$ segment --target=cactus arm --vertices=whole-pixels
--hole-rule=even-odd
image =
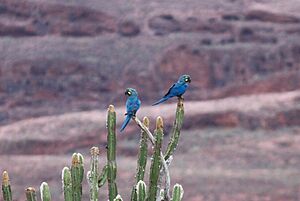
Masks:
[[[108,166],[106,165],[105,165],[102,170],[101,175],[99,175],[98,180],[98,184],[99,188],[103,186],[105,183],[107,179]]]
[[[176,112],[176,115],[172,130],[172,134],[169,142],[167,148],[166,152],[164,157],[166,161],[172,156],[177,147],[180,135],[180,131],[182,127],[183,124],[184,114],[183,98],[179,97],[178,100]]]
[[[36,197],[36,192],[34,188],[30,187],[28,187],[25,192],[26,194],[26,200],[29,201],[36,201],[37,200]]]
[[[140,180],[144,180],[144,176],[147,162],[147,155],[148,149],[147,138],[147,134],[142,128],[141,130],[140,143],[139,150],[137,166],[136,174],[135,176],[136,180],[136,184],[133,186],[131,194],[131,201],[136,201],[137,199],[136,185]],[[144,125],[148,128],[149,128],[149,119],[146,117],[144,117],[143,122]]]
[[[145,201],[147,196],[146,191],[146,183],[145,185],[144,181],[140,180],[137,184],[136,186],[137,198],[138,201]]]
[[[99,164],[99,148],[97,147],[92,147],[90,151],[91,155],[91,165],[90,170],[88,173],[88,177],[87,175],[89,185],[90,187],[90,200],[93,201],[98,201],[99,189],[98,183],[99,167],[98,162]]]
[[[140,182],[139,181],[144,179],[145,170],[147,162],[147,153],[148,149],[147,140],[147,133],[143,130],[141,130],[140,147],[138,158],[137,172],[135,178],[136,176],[136,183]],[[143,122],[144,125],[148,128],[149,128],[149,119],[146,117],[144,117]]]
[[[165,195],[166,193],[166,199],[169,200],[170,196],[169,197],[170,181],[170,176],[167,163],[166,162],[164,159],[164,156],[162,152],[160,152],[160,154],[163,170],[162,170],[163,172],[166,176],[166,190]],[[143,130],[144,130],[148,137],[152,145],[155,145],[155,141],[156,141],[149,129],[135,116],[134,115],[133,119],[139,127]]]
[[[10,183],[9,178],[8,172],[6,171],[4,171],[2,175],[2,186],[3,200],[6,201],[12,201],[12,195]]]
[[[47,183],[45,182],[43,182],[40,187],[41,199],[43,201],[51,201],[51,196],[49,187]]]
[[[108,131],[107,140],[108,144],[107,153],[107,162],[108,170],[107,175],[109,194],[109,200],[112,201],[115,199],[118,194],[117,186],[116,181],[117,168],[116,159],[116,113],[113,105],[110,105],[108,109],[107,120],[107,127]]]
[[[176,184],[175,186],[174,184],[172,196],[172,201],[181,201],[183,197],[184,191],[182,186],[178,184]]]
[[[72,182],[72,178],[70,169],[68,167],[64,167],[62,171],[62,181],[63,185],[64,199],[66,201],[72,201],[73,199]]]
[[[83,167],[83,159],[82,155],[78,153],[74,153],[72,157],[71,173],[72,181],[73,200],[74,201],[81,201],[82,193],[82,183],[84,170]]]
[[[150,169],[150,182],[148,194],[147,201],[155,201],[157,196],[157,187],[159,176],[161,165],[161,160],[163,159],[161,156],[161,151],[163,136],[163,125],[162,118],[160,117],[158,117],[156,123],[156,127],[155,134],[156,137],[153,156],[152,159],[152,161]]]

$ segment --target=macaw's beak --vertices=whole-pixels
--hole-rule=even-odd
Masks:
[[[126,96],[130,96],[132,94],[130,90],[128,89],[126,89],[125,94]]]
[[[191,83],[191,79],[192,78],[188,77],[188,82]]]

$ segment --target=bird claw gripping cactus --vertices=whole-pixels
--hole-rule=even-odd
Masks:
[[[9,178],[8,172],[6,171],[4,171],[2,175],[2,186],[3,200],[6,201],[12,201],[12,195],[10,183]]]
[[[45,182],[43,182],[40,187],[41,200],[44,201],[51,201],[51,196],[49,187],[47,183]]]

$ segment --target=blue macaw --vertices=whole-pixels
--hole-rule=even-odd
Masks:
[[[131,119],[132,117],[136,115],[136,113],[140,107],[141,103],[141,102],[138,97],[138,94],[136,90],[132,88],[127,88],[125,92],[125,95],[128,96],[126,103],[126,108],[127,112],[125,113],[126,117],[126,118],[123,123],[121,127],[120,132],[122,132],[125,128]]]
[[[164,96],[163,98],[153,104],[153,106],[161,103],[166,101],[171,98],[177,96],[177,97],[181,97],[185,92],[188,87],[190,82],[191,82],[191,79],[189,75],[181,75],[177,82],[171,86],[171,87],[168,91]]]

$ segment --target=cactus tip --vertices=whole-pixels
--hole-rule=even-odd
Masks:
[[[163,120],[161,116],[159,116],[158,118],[157,116],[156,125],[156,129],[162,129],[163,127]]]
[[[143,119],[143,124],[147,127],[149,128],[149,124],[150,124],[149,118],[145,116]]]
[[[113,105],[109,105],[108,111],[111,112],[115,112],[115,109]]]
[[[33,187],[29,187],[25,190],[27,194],[27,192],[35,192],[35,189]]]
[[[7,171],[3,171],[2,178],[2,184],[5,185],[9,185],[9,176]]]
[[[72,165],[76,165],[79,164],[79,159],[77,153],[74,153],[72,156]]]
[[[97,147],[92,147],[90,150],[91,155],[95,156],[100,154],[99,148]]]

